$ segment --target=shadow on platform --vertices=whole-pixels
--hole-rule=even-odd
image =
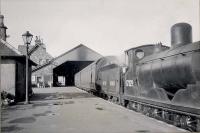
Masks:
[[[81,93],[83,92],[77,93],[77,92],[75,93],[71,92],[69,93],[37,93],[32,96],[30,100],[31,101],[35,101],[48,100],[52,100],[67,99],[82,98],[91,98],[95,97],[94,95],[87,93]]]

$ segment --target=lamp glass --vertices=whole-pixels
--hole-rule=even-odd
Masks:
[[[22,35],[23,40],[25,44],[30,44],[32,40],[33,36],[33,35],[28,32],[30,31],[28,31]]]

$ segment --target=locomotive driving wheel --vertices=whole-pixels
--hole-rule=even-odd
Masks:
[[[176,126],[180,126],[180,120],[181,116],[177,114],[174,114],[173,124]]]
[[[152,117],[157,118],[161,116],[159,115],[160,113],[159,109],[155,108],[154,110],[153,108]]]
[[[170,117],[170,115],[168,111],[163,110],[162,113],[162,119],[168,121]]]
[[[197,119],[196,127],[196,131],[199,132],[200,132],[200,119]]]
[[[180,119],[180,124],[181,128],[188,129],[192,131],[193,129],[194,131],[193,127],[194,129],[193,122],[193,121],[191,117],[189,116],[182,116]]]

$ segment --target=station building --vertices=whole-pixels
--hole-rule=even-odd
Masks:
[[[1,39],[0,40],[0,59],[1,57],[0,69],[1,73],[0,71],[1,87],[0,85],[1,91],[4,91],[14,96],[16,101],[21,101],[25,99],[26,85],[26,57],[23,55],[16,49],[11,45],[5,41]],[[32,92],[31,83],[31,76],[32,66],[36,65],[33,61],[29,60],[29,72],[28,76],[29,82],[29,88],[28,86],[29,94],[33,93]]]

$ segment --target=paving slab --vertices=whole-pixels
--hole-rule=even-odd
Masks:
[[[60,88],[34,88],[35,95],[32,99],[30,104],[26,105],[20,104],[13,106],[7,107],[2,110],[1,126],[2,133],[176,133],[187,132],[187,131],[146,116],[136,112],[132,111],[120,106],[104,100],[87,93],[77,88],[73,87],[64,87]]]

